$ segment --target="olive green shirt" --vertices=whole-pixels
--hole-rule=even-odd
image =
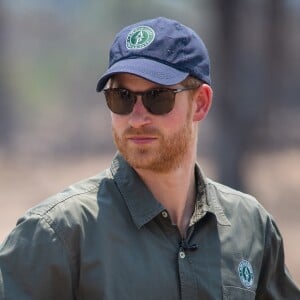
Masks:
[[[182,241],[177,227],[172,224],[167,211],[154,197],[135,172],[118,153],[109,168],[98,175],[76,184],[31,209],[18,222],[15,228],[0,247],[0,299],[28,300],[67,299],[149,300],[162,299],[166,300],[221,299],[300,299],[300,292],[291,279],[285,267],[282,239],[273,219],[254,198],[212,181],[203,176],[197,164],[195,168],[198,195],[186,238]]]

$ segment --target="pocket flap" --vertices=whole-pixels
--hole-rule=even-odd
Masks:
[[[231,286],[223,286],[223,299],[226,300],[242,300],[240,299],[247,300],[254,300],[256,295],[253,291],[237,287]]]

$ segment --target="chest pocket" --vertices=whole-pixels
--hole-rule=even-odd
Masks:
[[[254,300],[256,295],[253,291],[240,288],[231,286],[223,286],[223,299],[226,300],[242,300],[240,299],[247,300]]]

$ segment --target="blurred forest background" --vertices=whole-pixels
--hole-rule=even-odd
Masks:
[[[210,115],[204,123],[199,137],[199,161],[210,177],[254,195],[274,216],[281,230],[285,242],[287,266],[300,284],[300,212],[300,147],[299,119],[300,109],[300,0],[294,0],[151,0],[103,0],[99,1],[61,0],[44,1],[2,0],[0,4],[0,197],[0,241],[4,239],[19,217],[30,207],[48,196],[61,190],[67,185],[98,172],[109,165],[115,149],[111,139],[110,118],[102,95],[95,92],[98,77],[103,73],[107,65],[109,48],[117,32],[123,27],[141,19],[163,16],[175,19],[193,28],[203,39],[211,55],[214,102]]]

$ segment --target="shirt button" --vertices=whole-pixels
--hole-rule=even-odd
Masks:
[[[163,211],[162,214],[163,218],[167,218],[168,217],[168,213],[165,211]]]
[[[184,251],[180,251],[179,254],[180,258],[184,259],[185,257],[186,256]]]

